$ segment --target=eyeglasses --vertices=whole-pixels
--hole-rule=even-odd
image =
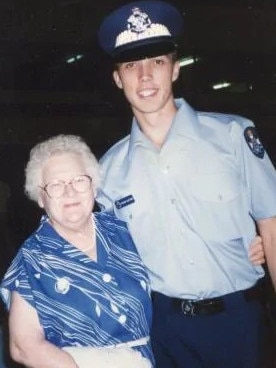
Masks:
[[[56,180],[51,182],[47,184],[43,187],[40,186],[41,189],[45,191],[50,198],[59,198],[63,196],[67,185],[71,185],[74,190],[79,193],[83,193],[87,191],[87,190],[91,188],[92,179],[90,176],[86,175],[80,175],[75,177],[71,180],[67,182],[60,180]]]

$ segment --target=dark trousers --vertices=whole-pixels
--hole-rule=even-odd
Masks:
[[[156,368],[259,368],[261,365],[261,354],[264,331],[263,327],[264,323],[263,318],[263,307],[259,300],[246,301],[243,297],[242,293],[237,293],[229,294],[224,297],[224,310],[210,315],[202,315],[186,316],[178,305],[173,304],[173,299],[158,293],[153,293],[153,316],[152,339],[153,348],[156,360]]]

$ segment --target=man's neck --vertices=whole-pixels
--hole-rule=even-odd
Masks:
[[[156,147],[161,148],[164,143],[171,126],[176,113],[178,108],[174,107],[166,111],[160,111],[152,113],[147,114],[136,112],[135,117],[138,123],[140,128],[147,137]]]

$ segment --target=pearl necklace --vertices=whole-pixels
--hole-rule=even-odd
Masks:
[[[94,248],[95,251],[94,243],[93,245],[91,245],[86,248],[81,249],[79,248],[80,251],[85,252],[86,252],[91,249]]]
[[[95,244],[96,244],[95,239],[95,225],[93,217],[92,219],[92,243],[94,244],[87,246],[89,247],[83,248],[79,248],[80,251],[85,252],[86,252],[94,248],[94,251],[96,247]],[[88,236],[85,237],[89,238]]]

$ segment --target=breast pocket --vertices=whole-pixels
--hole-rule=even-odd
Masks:
[[[217,172],[215,173],[207,173],[195,175],[191,178],[191,190],[194,196],[199,200],[207,202],[222,203],[226,203],[233,200],[239,196],[240,192],[240,186],[239,181],[235,174],[231,172]]]

